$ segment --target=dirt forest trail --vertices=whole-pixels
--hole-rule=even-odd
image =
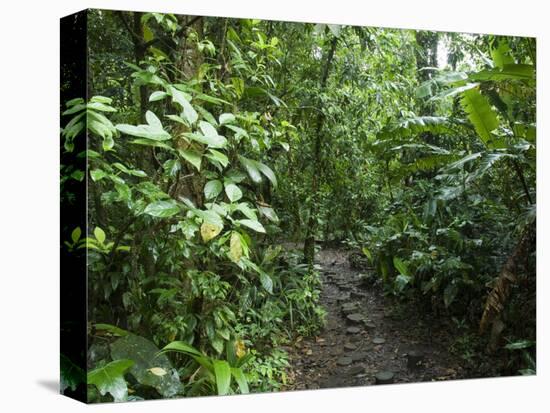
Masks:
[[[289,348],[292,380],[291,388],[296,390],[356,386],[375,384],[412,382],[457,379],[464,377],[466,373],[461,366],[461,360],[448,351],[452,340],[449,333],[449,326],[443,326],[434,320],[422,318],[414,311],[398,311],[392,298],[384,296],[380,289],[365,285],[360,276],[362,272],[351,268],[348,259],[348,252],[324,249],[317,254],[316,262],[321,268],[323,287],[321,302],[327,312],[325,327],[315,337],[299,339]]]

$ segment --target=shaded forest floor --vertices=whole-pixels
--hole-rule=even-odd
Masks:
[[[464,361],[449,350],[457,335],[449,323],[444,324],[435,317],[398,304],[393,297],[386,297],[379,288],[365,285],[360,276],[361,272],[350,267],[347,252],[335,249],[324,249],[317,254],[316,263],[321,266],[323,287],[321,302],[327,312],[325,327],[317,336],[303,339],[298,338],[294,344],[286,348],[290,356],[292,384],[289,388],[295,390],[370,385],[376,382],[376,374],[383,371],[393,373],[393,383],[447,380],[478,376],[464,367]],[[414,368],[416,360],[412,359],[412,369],[407,366],[411,353],[414,357],[416,351],[424,355],[420,367]]]

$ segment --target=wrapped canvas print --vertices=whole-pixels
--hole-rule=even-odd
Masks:
[[[84,10],[61,19],[61,392],[82,402],[94,403],[299,390],[536,374],[536,43],[534,38],[245,19],[106,10]]]

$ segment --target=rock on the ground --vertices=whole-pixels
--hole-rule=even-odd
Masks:
[[[352,376],[363,373],[365,370],[366,369],[362,366],[358,365],[354,366],[353,366],[348,369],[347,373]]]
[[[364,325],[367,330],[372,330],[376,328],[376,326],[373,322],[367,321],[366,322],[365,320]]]
[[[348,293],[343,293],[336,298],[337,302],[342,303],[343,303],[349,300],[350,298],[350,294]]]
[[[341,366],[347,366],[351,364],[352,364],[353,361],[351,357],[343,356],[345,357],[342,357],[337,360],[337,364]]]
[[[359,361],[365,360],[366,359],[368,354],[365,352],[353,352],[355,353],[351,353],[349,356],[354,362]]]
[[[360,333],[361,329],[357,327],[349,327],[346,329],[346,333],[349,334],[356,334]]]
[[[381,345],[379,344],[383,344],[387,341],[383,338],[379,337],[375,337],[375,339],[374,337],[372,341],[374,344]]]
[[[345,383],[342,377],[330,377],[320,382],[320,388],[332,388],[345,386]]]
[[[407,368],[412,371],[420,369],[422,367],[424,359],[424,355],[421,351],[413,350],[407,353]]]
[[[361,299],[365,297],[366,295],[364,293],[360,292],[354,290],[350,292],[351,298]]]
[[[394,382],[394,378],[395,374],[393,372],[389,371],[379,371],[375,376],[375,383],[378,384],[391,384]]]
[[[358,323],[363,321],[364,320],[364,316],[361,314],[357,313],[354,313],[347,315],[346,320],[347,318],[348,322],[354,323]]]
[[[346,315],[348,315],[355,312],[358,308],[358,304],[356,303],[346,303],[341,306],[341,311]]]

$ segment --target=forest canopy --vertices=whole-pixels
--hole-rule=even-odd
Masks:
[[[166,397],[257,392],[299,388],[294,353],[308,342],[321,343],[333,310],[327,303],[331,279],[345,289],[345,273],[357,276],[363,289],[375,291],[401,320],[434,318],[446,334],[445,346],[465,371],[454,378],[535,373],[536,121],[536,44],[533,38],[175,15],[171,14],[90,10],[87,15],[88,55],[87,96],[69,96],[71,77],[62,86],[61,204],[73,204],[77,186],[87,183],[87,228],[71,224],[62,228],[62,251],[88,258],[88,354],[84,370],[62,355],[63,390],[73,391],[86,382],[88,401],[123,401]],[[340,253],[356,272],[340,271]],[[359,312],[367,305],[361,297],[352,310]]]

